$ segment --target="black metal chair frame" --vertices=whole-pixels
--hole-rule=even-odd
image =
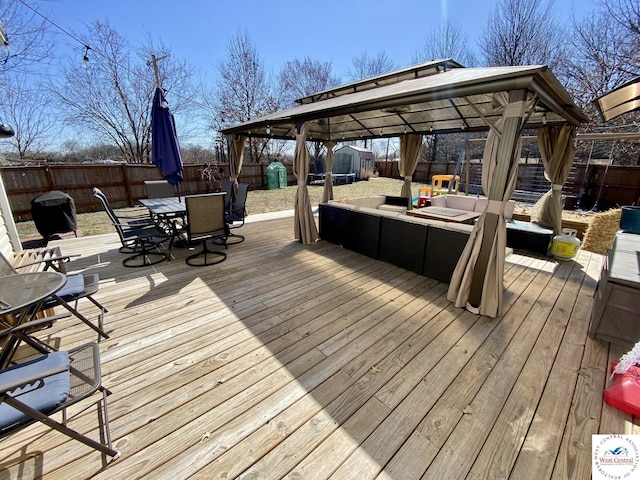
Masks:
[[[125,267],[139,267],[153,265],[166,260],[170,260],[173,241],[173,236],[166,233],[163,229],[152,223],[145,224],[129,223],[123,222],[115,213],[111,207],[106,197],[98,188],[94,187],[93,192],[94,196],[101,201],[120,238],[122,244],[121,253],[134,253],[121,261]],[[165,241],[170,241],[168,252],[164,253],[159,249]]]
[[[225,242],[225,245],[233,245],[243,242],[246,238],[242,235],[233,233],[232,230],[242,227],[244,224],[245,219],[246,201],[248,192],[249,184],[245,183],[239,183],[237,194],[233,195],[231,201],[226,203],[228,206],[226,210],[226,221],[230,230],[228,237]],[[220,240],[214,240],[214,243],[221,244]],[[240,221],[239,225],[235,224]]]

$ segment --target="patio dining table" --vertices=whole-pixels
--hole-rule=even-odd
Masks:
[[[184,197],[163,197],[165,198],[141,199],[138,201],[148,209],[152,216],[169,217],[174,217],[186,215],[186,207]]]
[[[10,328],[18,326],[35,318],[36,314],[40,311],[45,300],[64,286],[66,281],[66,276],[58,272],[45,271],[10,275],[0,278],[0,324],[5,328]],[[19,344],[19,337],[10,334],[3,342],[0,352],[0,369],[5,368],[9,363]]]

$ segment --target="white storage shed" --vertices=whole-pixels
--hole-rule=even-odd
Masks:
[[[365,148],[347,145],[337,149],[334,153],[333,173],[342,174],[355,173],[356,180],[367,180],[373,176],[374,166],[374,156],[372,151]]]

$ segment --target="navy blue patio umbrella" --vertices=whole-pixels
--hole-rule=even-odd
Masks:
[[[174,120],[167,103],[162,88],[156,87],[152,108],[151,122],[152,132],[152,161],[161,171],[164,178],[172,185],[177,186],[183,179],[183,164],[178,139],[176,133]]]

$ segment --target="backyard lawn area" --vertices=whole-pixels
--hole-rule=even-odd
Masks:
[[[286,188],[273,190],[253,190],[249,192],[247,199],[247,210],[249,215],[254,214],[266,213],[294,209],[297,186],[290,186]],[[368,181],[361,181],[350,184],[334,186],[334,199],[346,199],[372,195],[399,195],[403,181],[397,179],[383,178],[373,178]],[[105,212],[101,210],[97,212],[77,214],[78,234],[84,236],[115,232]],[[40,238],[33,221],[16,223],[21,240]],[[323,186],[310,185],[308,189],[312,205],[316,206],[322,201]],[[417,196],[419,188],[425,184],[414,182],[412,188],[413,196]]]
[[[293,209],[295,201],[297,186],[289,186],[285,188],[272,190],[250,190],[247,199],[247,210],[249,215],[274,212]],[[376,177],[366,181],[360,181],[349,184],[334,186],[334,199],[348,199],[374,195],[400,195],[403,180],[381,177]],[[101,210],[96,212],[77,214],[78,236],[84,236],[95,235],[114,232],[113,227],[105,212]],[[41,238],[32,221],[17,223],[18,232],[22,241]],[[308,187],[311,203],[315,208],[322,200],[323,186],[309,185]],[[562,216],[572,220],[588,223],[590,216],[565,211]],[[412,196],[417,198],[419,189],[426,184],[417,182],[412,182]],[[528,213],[530,205],[518,204],[516,208],[517,213]],[[128,209],[122,209],[125,216]]]

